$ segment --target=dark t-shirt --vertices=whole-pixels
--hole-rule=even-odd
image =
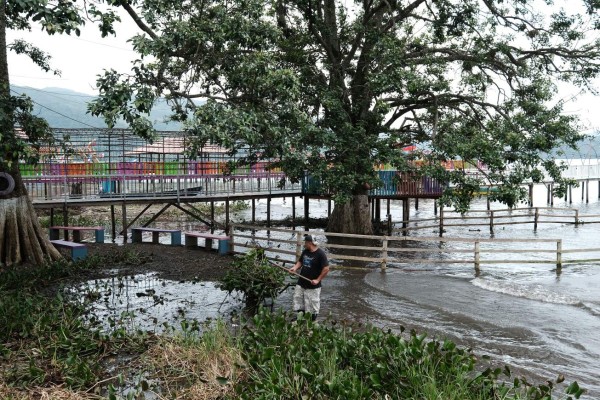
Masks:
[[[329,265],[326,254],[322,249],[318,248],[314,252],[310,252],[306,249],[303,250],[300,257],[301,264],[300,275],[301,275],[311,280],[316,279],[319,277],[324,267]],[[297,284],[306,289],[315,289],[321,287],[321,282],[317,285],[313,285],[309,282],[299,277]]]

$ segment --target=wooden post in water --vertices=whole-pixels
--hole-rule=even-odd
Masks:
[[[490,234],[493,234],[494,232],[494,211],[490,211]]]
[[[387,201],[387,210],[386,215],[388,215],[388,217],[391,213],[391,199],[388,198]]]
[[[388,236],[391,236],[392,234],[392,218],[391,214],[388,213],[387,216],[387,232]]]
[[[579,218],[578,217],[579,210],[578,209],[574,210],[575,212],[574,219],[575,217],[575,226],[578,226],[579,222]]]
[[[123,229],[123,242],[124,244],[127,243],[127,235],[128,237],[127,230],[127,225],[128,227],[127,220],[126,203],[124,200],[122,203],[122,217],[123,225],[122,223]]]
[[[415,198],[415,210],[418,210],[419,208],[419,198]]]
[[[440,205],[439,227],[439,236],[441,237],[443,236],[444,228],[444,210],[443,205]]]
[[[487,197],[486,195],[486,200],[487,210],[489,211],[491,208],[489,193],[489,191]]]
[[[551,195],[550,182],[547,186],[545,185],[547,188],[547,204],[550,204],[550,196],[551,198],[550,193]]]
[[[381,222],[381,199],[374,199],[375,207],[375,220],[379,222],[380,220]]]
[[[550,205],[553,206],[554,202],[554,196],[553,183],[551,183],[550,190]]]
[[[387,266],[387,255],[388,241],[387,237],[385,237],[383,238],[382,249],[382,253],[381,270],[384,271],[386,270]]]
[[[293,227],[295,224],[294,222],[296,218],[296,205],[295,196],[292,196],[292,215]]]
[[[585,200],[584,199],[585,186],[585,182],[583,182],[585,181],[581,182],[582,186],[581,195],[581,201]]]
[[[271,196],[268,196],[267,199],[267,227],[270,227],[271,215]]]
[[[533,184],[529,184],[529,189],[528,202],[530,208],[533,204]]]
[[[403,232],[403,236],[406,236],[408,232],[409,217],[410,211],[410,198],[407,198],[403,200],[403,212],[402,216],[403,220],[402,224]]]
[[[308,224],[309,222],[309,198],[307,194],[305,194],[304,197],[304,214],[305,224]]]
[[[569,197],[569,204],[572,204],[572,185],[569,185],[568,195]]]
[[[329,197],[328,202],[328,209],[327,213],[329,219],[331,215],[331,200]]]
[[[480,269],[480,243],[479,241],[475,241],[474,246],[474,263],[476,274],[479,275]]]
[[[556,260],[557,274],[559,274],[562,267],[562,241],[561,239],[557,239],[557,258]]]
[[[254,198],[253,198],[251,202],[252,204],[252,214],[251,219],[254,224],[256,217],[256,202]]]
[[[296,246],[296,259],[297,261],[300,257],[302,250],[302,242],[303,238],[301,233],[299,232],[297,232],[296,237],[297,235]]]
[[[210,205],[211,215],[211,233],[214,233],[215,223],[214,225],[215,215],[215,206],[214,201],[211,201]]]
[[[116,232],[116,226],[115,213],[115,209],[114,205],[112,205],[110,206],[111,216],[111,234],[113,244],[115,242]]]
[[[535,209],[534,220],[534,232],[537,231],[538,222],[539,216],[539,208],[536,207]]]
[[[434,202],[434,215],[436,215],[437,217],[438,213],[438,206],[437,199],[435,199]]]
[[[589,180],[586,180],[586,203],[589,203]]]

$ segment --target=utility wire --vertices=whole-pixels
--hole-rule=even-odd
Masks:
[[[72,94],[56,92],[39,89],[26,86],[14,85],[10,85],[21,89],[32,90],[44,93],[60,95],[61,96],[82,97],[94,98],[98,96],[94,95],[78,94]]]
[[[59,112],[41,104],[31,99],[32,102],[37,105],[45,109],[61,116],[68,119],[94,129],[104,129],[102,128],[90,125],[84,122],[77,120]],[[17,95],[21,95],[23,94],[19,93],[13,89],[9,89]]]

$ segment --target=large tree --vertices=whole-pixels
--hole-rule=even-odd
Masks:
[[[411,174],[433,176],[452,185],[441,201],[463,211],[481,184],[501,185],[490,196],[511,206],[524,198],[523,181],[539,182],[547,172],[557,183],[565,183],[548,152],[560,145],[574,146],[581,137],[576,117],[563,115],[563,102],[555,98],[560,80],[587,88],[600,66],[598,0],[580,0],[554,6],[551,0],[208,0],[199,1],[125,0],[115,2],[125,8],[142,32],[131,40],[140,56],[130,73],[107,71],[98,80],[102,95],[90,108],[93,114],[103,114],[109,123],[122,116],[133,128],[146,133],[152,128],[142,116],[161,95],[173,104],[174,118],[185,122],[188,132],[196,138],[197,148],[209,140],[234,148],[249,147],[247,161],[263,158],[276,158],[290,180],[300,180],[307,170],[336,200],[328,229],[368,234],[371,230],[366,190],[381,184],[373,166],[384,163]],[[478,176],[443,169],[441,162],[457,159],[486,167]],[[419,150],[407,156],[401,150],[405,145],[416,145]]]
[[[39,144],[52,141],[52,131],[44,120],[31,115],[32,103],[27,97],[11,94],[7,52],[12,51],[29,56],[32,61],[47,72],[60,73],[51,68],[48,62],[49,56],[33,44],[18,40],[7,44],[6,32],[8,29],[17,30],[30,30],[33,24],[37,24],[49,34],[61,33],[70,34],[79,34],[79,28],[88,18],[97,21],[104,35],[112,32],[112,24],[117,17],[114,13],[101,11],[92,1],[80,6],[71,1],[23,0],[0,0],[0,267],[27,262],[40,264],[49,259],[56,259],[61,256],[49,241],[47,233],[42,230],[20,175],[19,162],[35,163],[39,158]]]

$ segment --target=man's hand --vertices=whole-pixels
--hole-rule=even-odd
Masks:
[[[312,285],[316,286],[317,285],[319,284],[319,280],[315,279],[314,279],[310,281]]]

